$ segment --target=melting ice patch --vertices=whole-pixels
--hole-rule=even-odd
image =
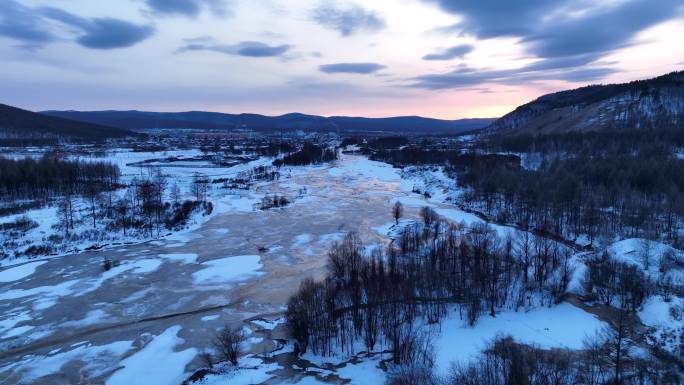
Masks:
[[[256,276],[264,274],[258,271],[262,266],[260,255],[244,255],[224,258],[203,262],[202,264],[205,268],[192,274],[194,283],[199,285],[227,283],[244,281]]]
[[[434,204],[423,198],[412,197],[408,196],[409,197],[398,197],[391,200],[390,204],[394,205],[396,202],[400,202],[403,206],[408,207],[416,208],[429,207],[434,207]]]
[[[3,316],[4,318],[0,320],[0,338],[10,338],[15,336],[20,335],[34,328],[31,326],[24,326],[14,327],[18,324],[24,321],[28,321],[32,319],[27,310],[22,312],[14,313]]]
[[[132,348],[132,341],[119,341],[104,345],[87,345],[83,344],[74,349],[64,352],[52,352],[46,356],[33,355],[29,355],[27,359],[12,364],[2,369],[13,369],[23,374],[22,380],[27,383],[32,383],[41,378],[54,374],[59,373],[64,366],[69,363],[77,360],[86,364],[80,372],[86,377],[95,377],[101,375],[111,368],[111,362],[119,357],[123,356],[126,352]]]
[[[262,329],[267,330],[274,330],[278,325],[286,323],[285,322],[285,318],[279,318],[274,320],[256,319],[251,321],[251,323],[257,326]]]
[[[176,253],[172,254],[161,254],[159,255],[161,258],[176,262],[186,263],[189,264],[196,263],[198,255],[193,253]]]
[[[324,244],[335,241],[340,241],[345,237],[345,233],[339,232],[338,233],[334,233],[326,234],[320,236],[318,242],[318,244]]]
[[[34,273],[37,267],[47,262],[48,261],[38,261],[34,262],[28,263],[18,266],[1,271],[0,272],[0,282],[11,282],[19,280],[31,275]]]
[[[144,259],[137,261],[133,264],[134,268],[133,273],[139,274],[143,274],[152,272],[157,270],[161,264],[161,261],[154,259]]]
[[[39,295],[44,298],[47,297],[59,297],[68,295],[72,293],[72,286],[79,282],[79,280],[69,280],[56,285],[35,287],[28,289],[13,289],[0,293],[0,301],[5,300],[11,300]]]
[[[307,233],[303,233],[295,237],[295,239],[292,245],[292,248],[296,248],[302,245],[311,241],[312,239],[312,235]]]
[[[185,341],[176,335],[181,330],[181,326],[174,326],[167,329],[161,334],[157,336],[141,350],[120,362],[122,368],[118,370],[106,381],[106,385],[175,385],[183,382],[186,365],[196,356],[197,351],[194,347],[180,351],[175,351],[176,347]]]
[[[241,213],[254,212],[254,206],[260,202],[260,197],[256,196],[229,196],[224,198],[217,202],[214,209],[217,213],[236,212]]]
[[[89,311],[82,319],[69,321],[65,322],[60,326],[67,327],[80,327],[92,325],[100,322],[107,318],[107,313],[100,309],[94,309],[96,310]]]
[[[160,259],[141,259],[131,262],[124,262],[117,266],[115,266],[108,270],[103,272],[99,277],[88,282],[90,286],[89,288],[78,293],[79,296],[86,294],[98,289],[106,281],[119,275],[129,271],[135,274],[143,274],[150,273],[158,269],[162,262]]]
[[[329,174],[335,177],[344,177],[352,175],[358,175],[371,180],[377,180],[385,182],[401,182],[401,178],[397,169],[386,163],[374,161],[368,159],[364,157],[350,157],[348,161],[344,162],[340,166],[331,168],[328,170]]]

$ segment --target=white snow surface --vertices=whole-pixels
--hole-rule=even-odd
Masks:
[[[619,241],[609,245],[606,249],[610,256],[620,261],[638,266],[653,280],[657,279],[662,274],[660,270],[661,266],[661,261],[669,255],[683,262],[684,258],[684,252],[683,252],[663,243],[639,238],[632,238]],[[664,273],[675,281],[684,281],[684,269],[673,267]],[[648,270],[646,267],[646,251],[648,251]]]
[[[350,380],[349,385],[356,385],[379,384],[384,384],[386,376],[386,373],[378,367],[378,363],[381,357],[377,356],[371,359],[362,361],[356,364],[348,363],[343,367],[338,369],[336,371],[341,378]]]
[[[132,261],[126,261],[117,266],[115,266],[104,272],[97,278],[87,281],[90,286],[87,290],[80,291],[77,295],[83,295],[93,291],[100,287],[105,282],[110,279],[128,272],[135,274],[144,274],[154,272],[161,266],[162,262],[160,259],[152,258],[145,259],[141,259]]]
[[[99,345],[81,344],[77,347],[71,350],[63,352],[52,352],[46,356],[30,355],[25,359],[16,363],[11,364],[1,369],[15,368],[23,373],[22,379],[26,383],[33,383],[40,378],[59,373],[63,366],[76,360],[82,361],[85,365],[81,372],[89,377],[94,377],[102,374],[111,368],[111,362],[124,354],[131,349],[133,345],[131,341],[118,341],[104,345]],[[136,384],[131,381],[130,385]],[[150,382],[149,385],[156,385]]]
[[[662,296],[650,296],[644,303],[638,313],[639,317],[643,323],[649,326],[671,325],[674,326],[679,323],[684,328],[684,314],[676,321],[672,316],[671,309],[675,308],[679,308],[680,311],[684,310],[684,298],[674,297],[667,303]]]
[[[31,326],[22,326],[16,327],[16,325],[22,322],[31,320],[32,318],[27,310],[20,312],[14,312],[10,314],[5,314],[3,319],[0,320],[0,337],[4,339],[5,338],[10,338],[24,333],[34,328]]]
[[[344,163],[338,167],[331,168],[328,170],[329,174],[338,177],[343,177],[346,175],[359,175],[371,181],[390,182],[401,182],[402,180],[399,174],[399,170],[386,163],[374,161],[368,159],[364,157],[354,157]]]
[[[684,334],[684,298],[673,296],[667,301],[660,295],[648,297],[638,312],[638,315],[642,323],[652,328],[652,336],[655,340],[651,342],[659,345],[666,350],[675,355],[684,353],[681,350],[680,339]]]
[[[99,323],[107,318],[107,313],[100,309],[96,309],[89,312],[80,320],[68,321],[62,324],[62,326],[69,327],[80,327],[92,325]]]
[[[230,283],[244,281],[262,274],[258,270],[262,268],[261,259],[259,255],[242,255],[206,261],[201,264],[207,267],[192,274],[194,283],[200,285]]]
[[[463,223],[467,226],[471,226],[477,223],[485,223],[482,219],[475,215],[458,209],[442,208],[438,208],[434,210],[441,216],[447,219],[447,220],[459,223]]]
[[[36,268],[48,261],[36,261],[10,268],[0,271],[0,282],[11,282],[19,280],[27,277],[31,275],[35,272]]]
[[[312,239],[312,235],[308,233],[304,233],[295,237],[295,239],[293,242],[292,247],[295,248],[299,247],[305,244],[310,242]]]
[[[457,312],[451,312],[449,318],[442,323],[440,336],[435,339],[436,365],[438,372],[445,374],[449,369],[452,362],[466,363],[477,356],[479,352],[485,348],[487,343],[498,336],[512,336],[516,341],[528,344],[535,344],[544,349],[565,347],[571,349],[581,349],[585,336],[592,336],[606,324],[593,315],[567,303],[562,303],[550,308],[537,308],[527,312],[504,311],[493,317],[485,315],[480,318],[473,327],[469,327],[465,320],[459,319]]]
[[[106,381],[106,385],[178,385],[185,379],[185,366],[197,355],[197,349],[191,348],[179,351],[174,350],[185,341],[177,335],[181,328],[180,326],[172,326],[159,335],[153,338],[142,350],[123,360],[120,364],[122,368],[114,372]]]
[[[0,293],[0,300],[10,300],[32,296],[39,295],[52,297],[53,296],[64,296],[72,293],[71,287],[80,281],[78,280],[69,280],[56,285],[35,287],[30,289],[13,289]]]
[[[197,385],[222,385],[226,384],[235,385],[248,385],[259,384],[266,381],[272,377],[269,373],[279,368],[279,364],[275,363],[265,364],[261,359],[251,356],[240,358],[238,368],[229,368],[227,372],[222,374],[205,376]]]
[[[158,255],[163,259],[168,260],[175,262],[184,263],[188,264],[197,263],[197,259],[198,255],[194,253],[174,253],[170,254],[162,254]]]
[[[267,330],[271,330],[275,329],[278,325],[283,324],[287,321],[284,319],[286,318],[282,317],[271,321],[260,319],[252,320],[251,323],[257,326],[262,329]]]

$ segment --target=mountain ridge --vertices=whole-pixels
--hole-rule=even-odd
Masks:
[[[478,118],[451,120],[446,120],[413,116],[403,116],[380,118],[372,118],[353,116],[324,116],[312,115],[296,112],[273,116],[250,113],[231,114],[207,111],[161,112],[130,110],[125,111],[113,110],[89,111],[51,111],[41,111],[41,114],[122,128],[130,130],[139,130],[165,128],[174,129],[234,129],[245,128],[260,131],[295,130],[312,130],[354,132],[415,133],[459,133],[483,128],[493,122],[495,118]]]

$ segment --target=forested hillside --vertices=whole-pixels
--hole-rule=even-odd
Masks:
[[[615,237],[642,237],[663,240],[679,246],[684,238],[682,231],[684,218],[684,161],[681,156],[684,145],[684,98],[684,73],[679,72],[644,81],[605,86],[592,86],[545,96],[521,107],[500,119],[475,141],[447,146],[427,146],[421,142],[394,149],[380,148],[370,142],[367,149],[373,158],[400,166],[422,164],[442,165],[463,190],[459,198],[461,205],[484,214],[498,221],[538,229],[573,239],[581,237],[590,243]],[[578,117],[585,117],[599,105],[627,99],[634,101],[621,104],[622,112],[608,115],[601,113],[603,123],[584,126],[566,125],[562,122],[579,122]],[[549,115],[571,114],[547,124]],[[658,109],[646,109],[654,102],[661,103]]]
[[[488,131],[504,131],[508,134],[543,134],[597,131],[612,129],[660,129],[668,127],[684,128],[684,72],[674,72],[651,79],[635,81],[623,84],[595,85],[545,95],[514,110],[489,126]]]
[[[135,134],[127,130],[101,125],[71,120],[63,118],[47,116],[7,105],[0,104],[0,141],[7,144],[18,143],[30,139],[85,139],[90,140],[110,138],[119,138]]]

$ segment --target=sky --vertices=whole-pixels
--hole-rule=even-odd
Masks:
[[[296,112],[324,115],[381,116],[417,115],[448,119],[500,116],[543,94],[590,84],[630,81],[684,69],[684,0],[189,0],[0,0],[0,102],[32,110],[81,110],[132,109],[156,111],[206,110],[233,113],[249,112],[273,115]]]

